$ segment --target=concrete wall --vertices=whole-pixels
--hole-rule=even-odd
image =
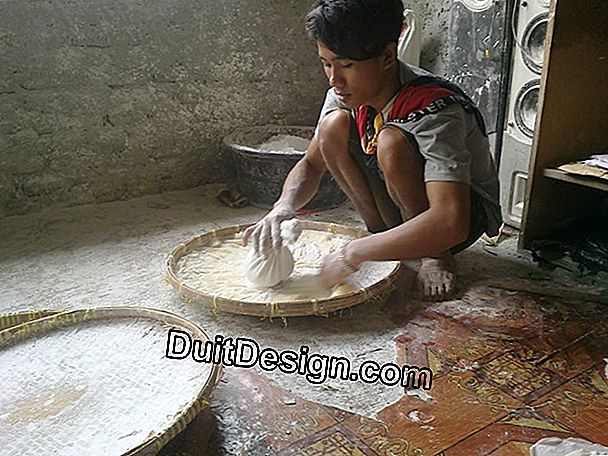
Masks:
[[[25,213],[48,205],[68,205],[115,200],[235,178],[229,155],[221,148],[221,138],[237,126],[271,123],[314,124],[326,85],[313,45],[303,36],[302,20],[312,1],[292,0],[97,0],[1,0],[0,5],[0,197],[0,215]],[[439,5],[411,2],[424,27],[421,65],[442,73],[447,27]]]
[[[448,51],[447,44],[450,16],[450,9],[452,0],[430,0],[424,1],[404,0],[405,7],[413,11],[418,19],[418,24],[422,26],[422,40],[420,66],[437,74],[445,77],[447,74],[447,55]]]

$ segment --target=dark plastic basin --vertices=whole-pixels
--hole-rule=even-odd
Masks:
[[[277,135],[289,135],[297,136],[310,140],[314,135],[314,127],[267,125],[268,126],[246,127],[237,129],[231,134],[225,137],[223,142],[233,153],[235,161],[239,185],[243,194],[249,198],[251,204],[264,208],[270,208],[280,195],[284,180],[291,169],[304,154],[302,153],[287,152],[283,153],[258,150],[258,146],[268,141]],[[344,202],[346,197],[329,173],[326,173],[322,180],[318,194],[302,209],[309,210],[321,210],[335,207]]]

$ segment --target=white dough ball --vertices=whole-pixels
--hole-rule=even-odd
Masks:
[[[245,274],[247,279],[256,287],[271,287],[288,278],[294,269],[294,260],[291,251],[285,246],[277,253],[273,251],[269,256],[265,258],[261,255],[257,254],[254,249],[250,249],[245,259]]]

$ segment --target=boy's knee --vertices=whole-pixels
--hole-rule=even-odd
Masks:
[[[402,169],[404,163],[416,158],[416,152],[406,137],[404,133],[395,128],[388,127],[381,130],[378,136],[377,149],[377,156],[380,166],[385,174],[390,173],[394,170]]]
[[[339,109],[328,114],[320,121],[318,129],[318,134],[317,138],[321,155],[327,167],[331,170],[339,162],[346,158],[349,154],[348,144],[350,131],[351,117],[349,112]]]
[[[326,115],[320,122],[318,128],[318,141],[323,155],[325,155],[326,146],[331,143],[334,144],[336,140],[343,141],[348,141],[350,129],[351,119],[350,113],[342,109],[338,109]]]

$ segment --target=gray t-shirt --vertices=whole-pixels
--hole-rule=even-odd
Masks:
[[[474,113],[466,111],[460,103],[453,103],[407,122],[392,122],[389,118],[385,124],[402,129],[417,147],[424,160],[424,182],[437,181],[453,181],[468,183],[474,192],[481,197],[481,201],[487,223],[486,233],[492,236],[497,234],[502,222],[502,218],[499,203],[499,188],[496,170],[489,148],[489,142]],[[399,62],[399,76],[402,87],[421,76],[433,77],[432,74],[420,68]],[[349,109],[335,94],[331,87],[327,92],[320,116],[319,121],[327,114],[337,109]],[[355,115],[353,109],[350,114]]]

